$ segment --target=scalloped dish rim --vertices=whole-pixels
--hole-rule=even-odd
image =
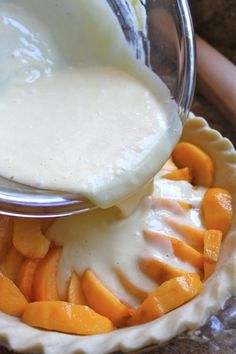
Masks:
[[[236,292],[236,282],[231,281],[236,278],[236,220],[234,212],[233,224],[224,241],[217,267],[214,273],[205,283],[202,293],[188,303],[158,319],[142,325],[120,329],[110,333],[91,336],[79,336],[41,330],[29,327],[16,318],[0,313],[0,341],[11,350],[53,354],[63,353],[72,354],[78,353],[95,354],[105,354],[120,350],[127,352],[139,349],[149,345],[158,344],[163,344],[184,331],[196,329],[207,321],[208,317],[219,309],[229,297]],[[227,139],[222,137],[218,131],[211,129],[203,118],[197,118],[191,113],[185,125],[181,139],[195,144],[206,151],[212,158],[216,169],[215,186],[228,189],[232,193],[234,211],[236,210],[236,152],[231,142]]]

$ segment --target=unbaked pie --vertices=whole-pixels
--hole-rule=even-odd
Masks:
[[[176,147],[171,158],[154,179],[154,189],[149,196],[144,198],[132,215],[125,219],[121,218],[117,209],[91,211],[91,216],[87,214],[49,221],[1,218],[0,265],[0,310],[0,332],[2,340],[13,350],[43,351],[47,353],[64,352],[65,347],[67,353],[106,353],[121,349],[125,351],[132,350],[154,343],[162,343],[186,330],[196,328],[205,322],[209,315],[218,309],[235,290],[234,278],[236,270],[235,235],[235,224],[233,215],[236,185],[235,179],[236,155],[230,142],[215,131],[210,129],[203,119],[191,116],[185,125],[181,141]]]

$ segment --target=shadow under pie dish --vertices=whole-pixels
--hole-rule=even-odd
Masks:
[[[216,269],[213,274],[208,278],[204,284],[204,288],[200,294],[189,302],[153,321],[143,324],[116,330],[110,333],[90,336],[78,336],[42,330],[30,327],[24,324],[19,319],[1,313],[0,318],[0,336],[3,343],[10,348],[16,351],[20,351],[52,353],[107,353],[119,350],[126,351],[124,352],[135,350],[153,344],[162,344],[179,334],[185,331],[194,329],[205,323],[210,314],[216,312],[231,295],[235,293],[236,286],[233,280],[236,272],[236,259],[235,218],[233,215],[233,223],[231,228],[224,239]],[[236,197],[236,184],[235,180],[236,166],[236,155],[232,145],[227,139],[222,138],[218,132],[209,128],[206,122],[202,119],[191,116],[186,123],[181,140],[192,143],[205,151],[213,160],[215,171],[214,186],[228,190],[231,194],[233,198],[233,211]]]

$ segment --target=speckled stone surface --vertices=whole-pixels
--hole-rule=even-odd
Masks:
[[[236,0],[189,0],[192,10],[194,21],[195,27],[198,33],[213,45],[225,55],[231,59],[236,64]]]
[[[159,348],[147,349],[136,352],[136,354],[140,353],[153,354],[211,354],[215,353],[226,354],[236,354],[236,297],[232,297],[225,305],[223,310],[209,319],[208,323],[195,333],[193,337],[185,335],[173,340],[168,344]],[[196,29],[198,33],[216,47],[236,64],[236,0],[190,0]],[[210,126],[220,131],[225,136],[229,138],[236,147],[236,121],[235,125],[229,122],[218,113],[213,106],[206,101],[197,90],[192,108],[193,112],[197,115],[203,116],[209,122]],[[0,346],[0,354],[13,354]],[[57,353],[60,354],[68,354],[66,353]]]

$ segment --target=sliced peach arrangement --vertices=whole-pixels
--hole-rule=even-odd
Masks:
[[[178,218],[166,217],[165,222],[173,231],[173,235],[149,230],[143,230],[143,236],[146,242],[154,245],[161,241],[169,244],[175,257],[195,268],[195,272],[187,272],[179,267],[166,263],[161,259],[141,258],[136,262],[143,272],[157,283],[157,288],[152,293],[148,293],[136,285],[120,269],[113,269],[120,282],[127,292],[138,300],[140,304],[137,308],[132,308],[109,289],[99,278],[93,269],[86,269],[82,274],[72,273],[67,285],[66,295],[62,298],[58,292],[57,283],[57,271],[63,249],[51,244],[46,236],[46,232],[54,220],[49,220],[14,218],[0,216],[0,310],[9,315],[21,317],[23,322],[31,326],[49,330],[82,335],[90,335],[109,332],[119,327],[141,324],[158,318],[184,304],[199,294],[203,287],[203,283],[214,271],[219,257],[222,240],[232,224],[232,198],[229,192],[223,189],[212,187],[214,178],[214,165],[210,157],[198,147],[189,143],[181,142],[176,147],[170,160],[164,165],[162,178],[177,181],[193,182],[194,186],[202,186],[206,187],[201,207],[202,220],[205,230],[186,225],[180,222],[178,217],[191,211],[193,207],[190,203],[165,199],[158,201],[160,205]],[[181,235],[181,239],[175,238],[175,234]]]

